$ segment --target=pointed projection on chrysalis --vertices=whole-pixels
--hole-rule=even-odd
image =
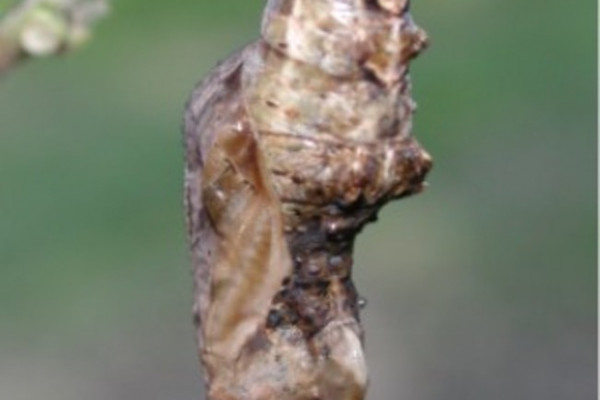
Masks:
[[[214,400],[363,400],[368,380],[362,346],[363,334],[359,318],[359,300],[351,276],[354,238],[366,223],[375,219],[377,211],[388,201],[419,192],[432,160],[411,135],[414,107],[407,64],[426,46],[426,34],[411,21],[406,0],[269,0],[263,16],[261,38],[220,64],[193,92],[185,116],[186,171],[185,182],[188,232],[194,266],[196,287],[194,307],[200,356],[206,371],[208,398]]]

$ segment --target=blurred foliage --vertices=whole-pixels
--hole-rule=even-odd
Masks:
[[[357,241],[356,284],[370,302],[364,313],[367,335],[367,353],[372,370],[371,399],[589,399],[596,391],[596,108],[596,7],[592,1],[564,2],[461,1],[414,0],[413,16],[430,34],[433,46],[412,65],[414,94],[419,106],[414,132],[436,160],[427,193],[389,205]],[[182,177],[181,115],[192,86],[220,59],[257,36],[263,0],[180,1],[130,0],[114,2],[111,16],[101,23],[88,47],[66,57],[29,63],[0,79],[0,398],[21,399],[43,397],[49,400],[198,399],[201,388],[190,315],[192,281],[186,252],[181,195]]]

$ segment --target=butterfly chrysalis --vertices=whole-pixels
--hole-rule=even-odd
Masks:
[[[432,160],[411,134],[414,107],[407,64],[427,45],[426,34],[412,22],[406,0],[268,0],[263,18],[260,38],[220,64],[193,92],[185,116],[186,171],[185,184],[188,231],[196,282],[194,309],[200,354],[205,369],[209,400],[362,400],[366,392],[367,375],[362,346],[363,333],[359,318],[360,299],[351,280],[353,239],[386,202],[421,191]]]

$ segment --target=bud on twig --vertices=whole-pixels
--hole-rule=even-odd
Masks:
[[[108,11],[108,3],[104,0],[26,0],[10,8],[6,7],[1,9],[0,22],[0,74],[12,67],[16,62],[31,57],[42,57],[49,56],[72,50],[80,46],[89,38],[91,29],[96,21]]]

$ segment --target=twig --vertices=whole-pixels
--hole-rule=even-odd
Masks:
[[[66,52],[78,47],[89,38],[91,28],[97,20],[107,12],[108,8],[107,0],[24,0],[18,4],[2,5],[0,17],[0,76],[23,60],[33,57],[45,57]]]

